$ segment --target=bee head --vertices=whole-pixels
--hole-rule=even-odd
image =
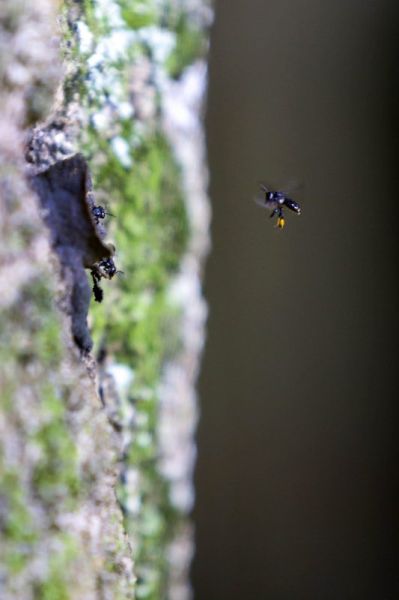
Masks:
[[[112,279],[113,277],[117,272],[117,270],[114,262],[112,258],[108,258],[101,260],[98,265],[98,268],[100,272],[102,277],[109,279]]]
[[[106,215],[106,213],[105,209],[101,206],[93,206],[92,211],[93,216],[99,219],[104,219]]]

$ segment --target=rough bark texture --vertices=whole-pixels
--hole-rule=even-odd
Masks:
[[[24,157],[25,129],[33,120],[48,116],[57,81],[55,73],[61,71],[57,48],[50,43],[56,32],[54,8],[50,2],[13,2],[2,4],[0,37],[1,41],[0,193],[1,260],[0,275],[1,288],[0,371],[1,406],[0,421],[1,454],[0,529],[0,596],[5,599],[26,598],[98,598],[133,597],[132,554],[123,525],[121,510],[116,498],[115,487],[119,474],[120,441],[116,438],[104,412],[98,396],[94,360],[88,356],[84,361],[70,336],[70,320],[65,309],[74,281],[68,272],[61,273],[61,266],[50,248],[48,233],[40,215],[39,204],[26,183]]]
[[[196,414],[195,384],[206,312],[198,287],[202,260],[207,247],[208,212],[205,195],[204,154],[199,112],[205,84],[204,33],[209,22],[209,11],[199,3],[97,0],[93,2],[3,0],[0,10],[0,342],[0,591],[1,599],[49,599],[189,598],[188,569],[193,548],[192,529],[188,516],[193,501],[192,476]],[[105,239],[111,235],[123,274],[103,283],[104,301],[87,312],[90,290],[88,270],[115,252]],[[94,205],[110,206],[107,228],[91,216]]]

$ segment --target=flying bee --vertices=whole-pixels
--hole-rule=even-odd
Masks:
[[[94,205],[91,210],[92,214],[97,225],[99,224],[100,220],[104,219],[106,215],[110,216],[114,216],[114,215],[106,210],[100,205],[94,206],[96,205]]]
[[[300,204],[287,196],[289,192],[279,191],[273,191],[264,184],[260,185],[262,192],[261,196],[257,197],[255,201],[261,206],[271,210],[270,219],[277,215],[277,220],[276,227],[281,229],[285,227],[284,209],[285,207],[300,215],[301,211]]]
[[[116,266],[113,259],[110,257],[101,260],[94,264],[91,269],[91,274],[93,281],[93,291],[94,297],[97,302],[102,302],[103,298],[103,290],[99,284],[102,278],[108,279],[112,279],[117,273],[123,274],[123,271],[117,270]]]

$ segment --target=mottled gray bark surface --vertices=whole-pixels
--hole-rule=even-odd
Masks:
[[[54,7],[50,1],[2,3],[0,25],[1,64],[0,84],[0,201],[1,252],[0,275],[0,351],[1,355],[0,378],[1,400],[0,425],[0,595],[2,599],[59,598],[100,598],[133,597],[133,567],[132,554],[123,524],[121,509],[116,499],[115,488],[119,475],[120,442],[115,436],[101,405],[97,391],[96,368],[92,357],[83,360],[71,337],[69,301],[73,294],[73,267],[66,273],[50,247],[50,236],[41,217],[39,204],[25,179],[24,150],[27,128],[32,122],[49,116],[61,68],[57,46],[52,44],[56,31]]]

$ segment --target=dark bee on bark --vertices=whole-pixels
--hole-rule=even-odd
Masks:
[[[285,227],[284,208],[287,208],[299,215],[301,214],[301,209],[299,203],[289,197],[290,191],[274,191],[270,189],[265,184],[261,184],[262,194],[255,199],[256,203],[263,207],[271,210],[270,218],[277,216],[276,228],[277,227],[281,229]]]
[[[93,216],[96,224],[98,225],[100,222],[100,220],[102,220],[107,216],[114,216],[113,214],[104,209],[105,208],[100,205],[96,205],[98,206],[93,206],[91,210]]]
[[[97,302],[102,302],[103,298],[103,291],[100,285],[99,285],[102,278],[111,280],[117,273],[123,274],[123,271],[118,270],[112,258],[110,257],[101,260],[94,264],[91,269],[91,274],[93,282],[93,291],[94,297]]]
[[[95,204],[93,200],[94,195],[89,167],[84,157],[78,153],[43,169],[32,164],[28,165],[26,173],[31,186],[38,196],[42,209],[43,218],[49,229],[52,245],[59,258],[61,271],[66,287],[66,312],[70,315],[72,335],[76,343],[83,352],[89,352],[93,346],[87,322],[87,317],[91,296],[91,291],[85,268],[96,273],[94,294],[97,301],[102,301],[102,291],[98,283],[102,276],[112,276],[113,271],[110,265],[99,265],[114,255],[115,248],[103,242],[104,233],[100,225],[96,225],[92,209]]]

